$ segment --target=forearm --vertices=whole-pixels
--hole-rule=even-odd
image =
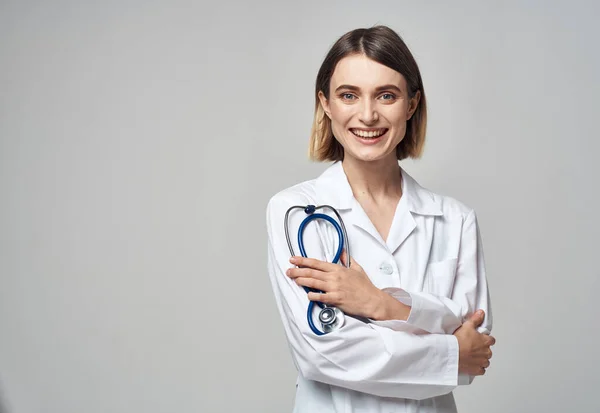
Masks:
[[[392,303],[385,306],[388,310],[384,319],[389,321],[373,321],[389,328],[405,331],[412,326],[429,333],[446,334],[453,334],[456,329],[462,325],[464,319],[480,309],[484,311],[486,315],[483,324],[478,328],[479,332],[490,334],[492,322],[491,308],[484,263],[483,249],[475,215],[472,210],[465,218],[462,230],[461,247],[457,258],[445,260],[429,264],[425,276],[440,279],[450,279],[454,280],[448,296],[426,291],[409,291],[399,288],[386,288],[382,290],[401,304],[394,307]],[[389,308],[395,308],[395,312],[389,312]],[[377,313],[380,318],[382,313]]]
[[[415,399],[425,399],[450,392],[456,387],[458,378],[458,343],[454,337],[445,335],[418,335],[397,331],[371,324],[366,324],[352,317],[347,317],[343,326],[339,329],[324,335],[315,335],[309,327],[307,320],[308,295],[285,273],[290,267],[286,238],[280,223],[288,205],[304,203],[294,200],[276,200],[270,203],[267,211],[268,249],[268,270],[277,306],[296,366],[304,378],[379,396]],[[313,226],[305,232],[305,243],[316,246],[322,244]],[[325,253],[316,249],[312,252],[320,259]],[[299,218],[291,215],[292,225],[300,225],[294,220]],[[381,294],[382,301],[388,300]],[[317,322],[315,313],[312,319]]]
[[[411,306],[407,305],[396,299],[386,292],[380,290],[381,292],[378,300],[376,301],[371,319],[376,321],[397,320],[406,321],[411,313]]]

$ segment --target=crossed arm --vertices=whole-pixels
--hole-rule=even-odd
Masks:
[[[393,296],[396,292],[385,292],[373,286],[358,264],[348,269],[318,260],[290,262],[281,222],[287,206],[298,202],[275,197],[270,201],[267,211],[269,273],[277,304],[295,364],[302,375],[306,378],[380,396],[419,399],[432,397],[450,392],[459,382],[459,372],[476,374],[473,365],[482,368],[489,364],[491,338],[475,332],[477,320],[465,322],[461,327],[464,318],[478,306],[479,291],[468,292],[463,300],[469,304],[465,307],[459,302],[421,293],[407,293],[412,306]],[[306,309],[309,300],[321,301],[338,307],[348,314],[371,318],[374,322],[366,324],[348,316],[343,328],[323,336],[314,336],[306,321]],[[304,285],[324,291],[324,295],[312,293],[307,295],[298,285]],[[311,245],[319,245],[319,234],[306,232],[305,239],[312,236]],[[431,334],[413,334],[416,327]],[[391,318],[391,325],[378,325]],[[477,231],[474,218],[471,229]],[[474,254],[466,247],[464,254]],[[416,315],[417,308],[424,313]],[[296,264],[306,268],[293,268]],[[459,270],[469,270],[463,265]],[[409,323],[416,320],[418,325]]]

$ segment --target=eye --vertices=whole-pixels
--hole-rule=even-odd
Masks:
[[[349,93],[343,93],[339,96],[344,100],[352,100],[356,97],[353,94]]]
[[[381,95],[381,98],[383,98],[383,100],[392,100],[396,99],[396,96],[394,94],[390,93],[385,93]]]

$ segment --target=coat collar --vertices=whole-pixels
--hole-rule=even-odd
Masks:
[[[354,202],[354,197],[346,175],[343,169],[341,161],[337,161],[325,170],[316,180],[316,189],[322,204],[327,204],[339,210],[352,209]],[[443,215],[440,198],[428,190],[420,186],[405,170],[401,168],[402,178],[402,187],[403,191],[402,195],[407,209],[413,213],[421,215],[432,215],[436,216]]]

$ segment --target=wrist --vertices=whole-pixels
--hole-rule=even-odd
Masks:
[[[376,304],[373,314],[372,319],[379,321],[388,320],[407,320],[410,313],[411,307],[402,303],[387,293],[381,290],[379,290],[378,300],[375,300]]]
[[[376,298],[372,301],[373,305],[370,318],[378,321],[385,320],[387,315],[386,300],[385,293],[379,289],[377,289],[377,293]]]

